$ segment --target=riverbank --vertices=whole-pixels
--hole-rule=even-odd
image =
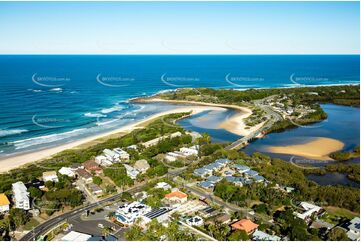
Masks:
[[[244,121],[247,118],[252,114],[252,110],[248,108],[235,105],[225,104],[220,104],[201,102],[192,101],[174,100],[169,100],[157,98],[139,98],[132,100],[132,102],[149,103],[158,102],[162,102],[178,104],[198,105],[211,107],[215,107],[231,109],[237,111],[237,114],[227,118],[227,119],[218,125],[218,127],[226,130],[234,134],[241,136],[246,136],[251,133],[260,128],[264,123],[264,122],[254,126],[248,128]]]
[[[174,113],[182,113],[191,112],[191,115],[194,115],[204,111],[215,110],[224,110],[220,107],[210,106],[197,106],[195,105],[187,107],[177,108],[176,109],[158,113],[150,116],[138,122],[121,127],[112,131],[101,134],[99,134],[72,142],[54,147],[41,150],[12,156],[0,159],[0,173],[8,172],[12,169],[20,167],[29,163],[36,162],[46,159],[50,158],[54,155],[65,150],[70,149],[84,148],[92,145],[96,143],[101,139],[103,140],[111,138],[117,135],[120,136],[124,135],[132,131],[132,130],[141,128],[151,121],[162,116]]]
[[[291,145],[283,146],[271,146],[266,148],[267,152],[282,154],[286,154],[305,157],[305,158],[319,160],[333,160],[329,155],[333,152],[341,150],[344,146],[344,143],[338,140],[330,138],[318,137],[304,144]]]

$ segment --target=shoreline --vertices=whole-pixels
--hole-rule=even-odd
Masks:
[[[39,162],[49,158],[63,151],[70,149],[76,149],[85,148],[83,146],[91,146],[93,142],[100,141],[101,143],[100,139],[108,139],[115,135],[120,134],[118,135],[122,136],[136,129],[143,128],[142,124],[143,125],[158,118],[169,114],[176,113],[191,112],[191,115],[194,115],[204,111],[213,110],[224,110],[220,107],[213,107],[204,105],[192,106],[179,108],[154,114],[144,119],[134,123],[126,125],[105,133],[95,135],[77,140],[69,143],[63,144],[58,146],[35,151],[30,151],[26,153],[0,158],[0,173],[4,173],[8,172],[13,169],[20,168],[27,164]]]
[[[341,150],[344,146],[344,143],[336,139],[329,138],[323,137],[316,137],[310,141],[303,144],[288,145],[282,146],[270,146],[266,148],[267,152],[292,155],[304,157],[310,159],[320,160],[322,161],[333,160],[329,155],[333,152]]]
[[[247,125],[245,124],[243,120],[248,117],[252,114],[252,110],[248,108],[235,105],[225,104],[220,104],[200,102],[195,101],[173,100],[169,100],[157,98],[150,97],[146,98],[140,98],[132,100],[132,102],[139,103],[147,103],[162,102],[178,104],[188,104],[206,106],[218,107],[236,110],[234,111],[238,112],[238,113],[229,117],[217,126],[220,128],[227,130],[227,131],[240,136],[246,136],[256,130],[264,124],[264,122],[261,123],[246,129]]]

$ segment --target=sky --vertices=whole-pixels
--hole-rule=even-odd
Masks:
[[[360,54],[360,9],[359,2],[0,2],[0,54]]]

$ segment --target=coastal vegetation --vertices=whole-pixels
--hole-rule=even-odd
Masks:
[[[352,158],[355,158],[360,157],[360,146],[358,145],[351,151],[339,151],[331,153],[330,156],[333,159],[339,161],[344,161],[348,160]]]

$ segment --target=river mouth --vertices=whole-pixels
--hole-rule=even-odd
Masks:
[[[328,164],[335,163],[328,155],[333,151],[344,150],[350,150],[359,145],[360,135],[360,112],[359,108],[329,104],[323,104],[322,107],[328,115],[328,119],[312,125],[298,127],[278,133],[272,133],[267,135],[260,139],[256,140],[241,150],[249,155],[255,152],[264,153],[274,158],[279,158],[293,163],[297,166],[303,167],[307,166],[322,167]],[[211,116],[206,111],[177,122],[186,129],[202,133],[208,133],[211,137],[213,143],[228,142],[233,142],[242,137],[219,127],[229,115],[236,115],[235,111],[229,110],[224,112],[214,112]],[[329,172],[322,176],[310,175],[306,176],[311,180],[321,185],[344,185],[348,186],[359,187],[359,184],[349,180],[345,174]],[[355,158],[345,163],[352,163],[359,164],[361,159]]]

